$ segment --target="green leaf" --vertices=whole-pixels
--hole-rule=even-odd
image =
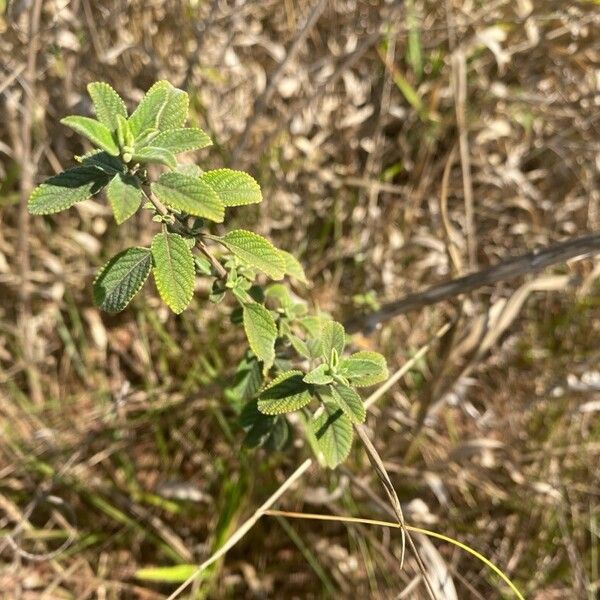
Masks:
[[[147,146],[142,148],[135,148],[132,157],[132,161],[142,163],[156,163],[165,165],[172,169],[175,169],[177,164],[175,156],[169,151],[162,148],[151,146]]]
[[[118,143],[120,148],[131,148],[134,144],[133,132],[132,134],[128,120],[121,115],[117,115],[117,125],[116,134]]]
[[[121,224],[133,215],[140,208],[142,197],[142,192],[139,180],[133,175],[118,173],[113,178],[108,185],[106,189],[106,194],[112,209],[117,224]]]
[[[197,564],[180,564],[178,565],[163,567],[150,567],[139,569],[135,572],[135,577],[140,580],[171,584],[184,582],[198,570]],[[201,580],[203,574],[200,574],[197,580]]]
[[[306,358],[313,358],[309,348],[306,342],[297,336],[291,333],[288,333],[287,336],[291,344],[298,354]]]
[[[353,433],[353,429],[352,422],[336,404],[327,401],[323,403],[323,412],[318,415],[310,424],[311,431],[315,439],[317,448],[321,454],[325,465],[333,469],[345,460],[349,455],[352,443]]]
[[[28,207],[29,213],[37,215],[52,214],[66,209],[78,202],[87,199],[102,189],[108,183],[109,177],[98,168],[86,166],[77,166],[49,179],[34,189],[29,199]]]
[[[233,406],[237,410],[241,408],[242,403],[252,398],[259,390],[263,381],[260,363],[256,357],[246,353],[238,365],[233,380],[230,385],[226,388],[224,393],[226,398]]]
[[[119,156],[119,149],[112,136],[110,129],[105,125],[97,120],[86,117],[78,116],[69,116],[60,120],[61,124],[66,125],[87,138],[95,145],[105,151],[109,154],[115,156]]]
[[[257,234],[244,230],[234,230],[229,232],[224,236],[219,239],[231,252],[246,264],[262,271],[273,279],[279,279],[283,278],[285,271],[285,262],[279,252],[268,240]]]
[[[304,270],[300,262],[291,254],[283,250],[279,250],[279,252],[282,256],[285,262],[285,274],[305,284],[309,283],[308,282]]]
[[[376,352],[368,351],[360,351],[344,359],[340,362],[340,372],[348,378],[354,386],[363,387],[376,384],[386,380],[389,376],[386,360],[382,355]]]
[[[75,157],[82,165],[87,166],[94,167],[109,175],[113,175],[117,173],[124,173],[126,170],[124,163],[117,157],[111,155],[101,150],[96,149],[79,157]]]
[[[156,128],[161,131],[172,129],[181,128],[187,118],[187,112],[189,101],[188,95],[184,92],[175,88],[168,81],[159,81],[149,89],[129,120],[132,132],[136,138],[147,129]]]
[[[202,170],[195,164],[186,164],[178,163],[176,168],[176,172],[189,176],[194,177],[198,177],[202,174]]]
[[[345,334],[344,327],[339,323],[335,321],[327,319],[323,319],[321,331],[322,355],[325,360],[330,361],[334,348],[338,355],[341,355],[345,346]]]
[[[258,410],[264,414],[271,415],[281,414],[295,411],[305,406],[310,402],[311,398],[309,391],[309,387],[303,380],[303,372],[294,370],[282,373],[277,377],[266,387],[261,391],[258,397]]]
[[[262,201],[262,193],[259,184],[247,173],[230,169],[223,168],[206,172],[200,178],[214,189],[225,206],[230,207],[258,203]]]
[[[205,132],[198,128],[182,128],[178,129],[172,129],[159,133],[152,141],[152,145],[166,149],[175,154],[203,148],[212,145],[211,139]]]
[[[243,305],[243,324],[250,347],[254,353],[264,364],[264,370],[267,371],[273,363],[275,356],[275,352],[274,347],[277,335],[277,330],[274,318],[270,312],[263,306],[259,304],[254,303]]]
[[[246,404],[242,410],[240,417],[240,424],[247,432],[243,444],[249,448],[264,447],[271,450],[279,450],[283,448],[289,436],[289,428],[284,417],[276,416],[269,416],[260,412],[257,407],[257,400],[252,400]]]
[[[151,184],[152,193],[163,203],[179,211],[209,219],[216,222],[222,222],[224,218],[224,208],[216,193],[205,183],[199,178],[186,175],[176,172],[162,174],[156,182]]]
[[[311,384],[321,385],[325,385],[330,383],[333,381],[333,377],[329,373],[329,365],[324,363],[318,366],[303,377],[304,382]]]
[[[360,423],[364,422],[366,414],[365,406],[360,396],[355,390],[348,386],[341,384],[336,384],[330,388],[331,399],[336,403],[350,419],[353,423]]]
[[[93,103],[96,115],[99,121],[105,125],[112,131],[116,131],[118,124],[118,115],[127,119],[127,111],[125,103],[118,94],[109,84],[102,82],[93,82],[88,84],[87,89]]]
[[[153,240],[151,247],[153,262],[153,273],[159,293],[164,302],[169,306],[174,313],[179,314],[187,307],[191,300],[194,291],[195,273],[193,255],[188,245],[182,236],[172,233],[163,232],[156,235]]]
[[[134,247],[123,251],[112,258],[99,271],[93,283],[93,298],[96,305],[103,310],[110,313],[114,313],[122,311],[139,291],[145,282],[150,272],[152,264],[152,257],[149,248]]]
[[[188,93],[169,84],[170,87],[164,107],[159,116],[157,125],[160,131],[183,128],[188,116],[189,98]]]

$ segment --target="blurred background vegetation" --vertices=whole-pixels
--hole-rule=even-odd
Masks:
[[[0,11],[0,598],[164,598],[250,514],[310,452],[298,438],[285,453],[246,452],[223,392],[240,354],[241,339],[228,325],[228,307],[207,304],[208,290],[199,288],[190,309],[177,318],[169,314],[150,285],[122,315],[106,316],[93,307],[90,283],[98,266],[132,240],[148,241],[154,228],[143,213],[117,229],[104,202],[88,201],[61,215],[28,220],[18,206],[33,184],[64,168],[86,147],[57,121],[67,114],[90,114],[86,83],[106,80],[132,105],[155,80],[165,78],[191,95],[191,122],[210,133],[216,145],[195,156],[202,166],[246,168],[262,183],[264,205],[237,210],[237,224],[249,224],[301,259],[313,284],[301,293],[342,321],[409,293],[534,248],[600,229],[600,6],[596,1],[528,0],[313,0],[1,0]],[[395,371],[448,322],[452,330],[374,406],[367,423],[412,524],[426,526],[470,544],[507,571],[529,599],[596,599],[600,582],[600,421],[600,304],[598,259],[587,258],[398,317],[353,338],[355,348],[382,350]],[[236,548],[204,574],[191,593],[205,598],[424,598],[413,560],[399,569],[400,537],[392,530],[264,517]],[[358,445],[346,466],[332,473],[315,467],[278,504],[285,509],[390,518],[375,475]],[[474,559],[452,547],[418,539],[430,573],[446,579],[445,598],[510,598],[509,592]]]

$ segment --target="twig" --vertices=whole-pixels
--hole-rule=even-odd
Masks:
[[[422,292],[410,294],[396,301],[383,305],[382,308],[370,314],[352,318],[344,325],[349,332],[375,329],[379,323],[414,310],[465,294],[484,286],[540,271],[549,266],[566,261],[572,258],[600,252],[600,233],[594,233],[540,249],[505,260],[496,265],[481,270],[431,287]]]
[[[223,266],[210,251],[206,245],[201,239],[197,239],[196,245],[199,249],[207,258],[220,279],[227,279],[227,272]],[[153,205],[159,214],[166,217],[169,213],[168,209],[153,195],[148,185],[143,185],[142,188],[145,196]],[[180,233],[186,236],[194,235],[185,227],[181,223],[176,222],[171,226]]]

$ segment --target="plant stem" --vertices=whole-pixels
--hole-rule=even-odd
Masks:
[[[219,279],[227,279],[227,272],[223,266],[213,254],[203,241],[197,236],[196,245],[198,248],[209,260]],[[153,205],[158,213],[163,216],[166,216],[170,214],[169,210],[157,199],[154,196],[149,188],[148,184],[143,184],[142,187],[143,192],[146,197]],[[180,223],[176,221],[173,225],[173,228],[182,235],[196,237],[185,227]]]

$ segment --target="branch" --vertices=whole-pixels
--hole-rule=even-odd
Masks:
[[[540,249],[505,260],[496,265],[481,270],[431,287],[422,292],[407,295],[399,300],[386,304],[380,309],[368,315],[354,317],[344,325],[349,332],[373,331],[379,323],[403,314],[471,292],[479,288],[539,271],[556,264],[564,262],[572,258],[600,252],[600,233],[594,233]]]

